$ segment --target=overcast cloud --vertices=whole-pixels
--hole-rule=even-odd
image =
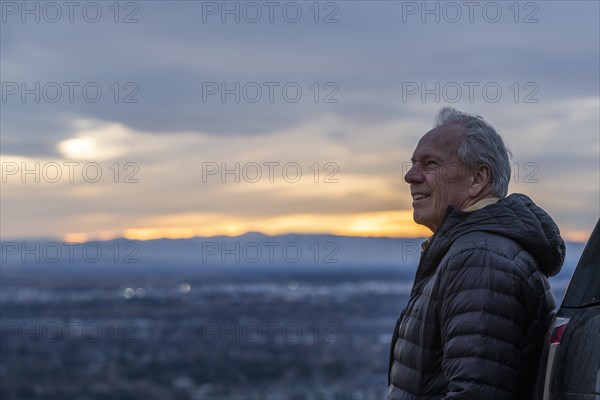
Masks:
[[[2,238],[53,236],[77,238],[114,237],[144,231],[170,235],[237,233],[246,229],[309,232],[302,219],[313,221],[315,232],[394,235],[387,227],[360,230],[366,220],[381,225],[382,216],[397,218],[398,235],[413,233],[401,227],[410,207],[408,188],[402,181],[403,163],[407,162],[420,136],[430,129],[436,111],[445,104],[482,115],[502,133],[512,149],[515,174],[510,191],[524,192],[548,210],[568,237],[581,239],[591,230],[600,212],[600,161],[599,3],[588,1],[514,2],[477,2],[471,11],[465,2],[338,1],[334,2],[208,2],[194,1],[76,2],[71,23],[64,2],[2,2],[0,37],[2,95],[0,119],[2,169]],[[223,182],[220,173],[207,168],[240,163],[241,183]],[[79,169],[93,161],[101,168],[102,178],[94,183],[91,169],[83,179]],[[292,162],[304,173],[298,181],[282,175],[284,167]],[[33,174],[22,176],[22,166],[32,167],[40,162],[39,184]],[[50,175],[49,162],[60,166],[62,177],[52,184]],[[262,178],[251,183],[254,163],[261,166]],[[76,174],[72,183],[65,177],[70,164]],[[269,162],[275,169],[273,183],[267,177]],[[24,14],[24,3],[34,12]]]

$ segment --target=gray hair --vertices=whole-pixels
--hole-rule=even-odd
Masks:
[[[436,119],[435,127],[457,124],[462,124],[465,128],[465,138],[458,150],[458,156],[463,163],[470,168],[480,165],[487,165],[490,169],[491,173],[490,188],[497,196],[503,198],[507,195],[511,172],[509,159],[512,155],[508,147],[498,132],[479,115],[473,115],[461,112],[451,107],[444,107],[438,113]]]

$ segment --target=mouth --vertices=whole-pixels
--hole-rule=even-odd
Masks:
[[[429,194],[421,193],[412,193],[412,197],[414,202],[419,201],[430,197],[430,195]]]

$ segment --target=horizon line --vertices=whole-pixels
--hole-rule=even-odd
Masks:
[[[225,238],[237,238],[253,234],[269,237],[276,237],[293,235],[302,236],[330,236],[346,238],[385,239],[402,239],[406,240],[415,239],[425,239],[429,236],[402,235],[394,236],[360,235],[346,235],[333,233],[315,232],[290,232],[278,234],[269,234],[259,231],[253,231],[251,230],[237,235],[221,234],[206,236],[196,235],[184,237],[171,237],[167,236],[147,239],[131,238],[124,235],[109,237],[99,237],[82,240],[70,240],[67,238],[37,236],[39,237],[15,237],[1,240],[1,242],[30,242],[43,241],[47,242],[60,241],[67,243],[82,243],[105,242],[123,240],[139,242],[147,242],[161,240],[185,240],[222,237]],[[579,232],[571,236],[567,234],[562,237],[565,242],[586,244],[591,234],[591,230],[589,233]]]

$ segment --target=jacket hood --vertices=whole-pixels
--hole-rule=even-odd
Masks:
[[[522,194],[511,194],[511,195],[481,209],[470,212],[464,212],[450,207],[446,218],[434,236],[433,243],[437,235],[442,241],[433,245],[438,249],[449,247],[457,238],[469,232],[480,231],[503,235],[515,241],[535,258],[539,269],[548,276],[556,275],[560,270],[563,264],[565,256],[565,244],[555,223],[549,215],[539,207],[528,197]]]

